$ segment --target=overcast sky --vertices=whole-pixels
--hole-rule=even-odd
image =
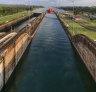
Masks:
[[[79,6],[96,6],[96,0],[0,0],[0,4],[23,4],[28,5],[30,2],[30,5],[38,5],[51,6],[72,6],[73,5],[72,1],[74,1],[74,5]]]

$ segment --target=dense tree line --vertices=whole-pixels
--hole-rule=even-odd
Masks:
[[[74,8],[74,13],[77,14],[84,13],[85,12],[89,13],[96,14],[96,7],[76,7],[76,5],[73,9],[73,7],[60,7],[60,9],[63,9],[67,11],[73,11]]]
[[[33,10],[35,8],[41,8],[43,6],[0,6],[0,16],[3,15],[9,15],[15,13],[21,12],[24,11]]]

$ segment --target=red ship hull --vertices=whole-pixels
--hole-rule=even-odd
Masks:
[[[48,11],[48,12],[52,14],[54,11],[51,7]]]

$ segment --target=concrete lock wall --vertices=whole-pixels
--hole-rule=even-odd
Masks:
[[[32,22],[31,22],[29,27],[28,25],[23,29],[18,33],[18,34],[13,37],[15,38],[13,38],[2,47],[0,49],[0,90],[2,89],[7,82],[13,72],[15,68],[19,62],[19,61],[21,58],[24,52],[31,41],[31,40],[35,34],[36,32],[36,30],[43,18],[44,18],[45,14],[41,14],[41,15],[36,18],[38,19],[36,19]]]
[[[15,45],[16,43],[15,50],[15,61],[16,65],[17,65],[20,59],[28,45],[31,39],[30,40],[28,34],[23,34],[22,36],[22,40],[20,36],[19,38],[16,42]]]
[[[76,47],[79,53],[83,60],[85,64],[92,76],[95,81],[96,81],[96,56],[95,56],[93,52],[92,54],[92,52],[88,47],[83,44],[81,43],[83,42],[80,42],[76,44]]]
[[[25,16],[24,16],[11,21],[10,21],[7,23],[0,25],[0,31],[6,31],[4,30],[9,29],[13,26],[15,26],[23,22],[24,21],[29,19],[29,15]],[[37,14],[33,13],[30,15],[30,18],[37,16],[37,17],[41,14]]]
[[[5,75],[4,73],[5,78],[4,82],[6,83],[14,68],[14,62],[13,64],[14,58],[14,53],[15,55],[14,50],[14,45],[11,45],[10,47],[6,49],[6,52],[4,56],[4,63],[5,71],[4,69],[5,73]]]
[[[3,86],[3,77],[4,79],[3,74],[3,59],[4,58],[0,57],[0,90]]]
[[[91,40],[87,37],[81,34],[77,35],[75,35],[77,36],[73,38],[73,43],[79,54],[83,60],[87,68],[95,81],[96,81],[96,44]]]
[[[26,34],[21,35],[14,43],[15,44],[13,44],[7,48],[7,49],[2,52],[3,54],[4,52],[3,57],[3,63],[2,61],[2,57],[0,60],[1,61],[0,66],[0,88],[2,88],[3,84],[6,84],[10,76],[18,63],[20,59],[28,45],[31,39],[29,39],[29,35],[25,33]],[[2,68],[5,67],[5,69]]]
[[[77,35],[76,37],[72,37],[72,36],[68,30],[66,24],[67,23],[63,23],[65,22],[60,18],[58,14],[56,14],[61,23],[67,34],[70,40],[75,48],[82,59],[87,68],[92,76],[95,82],[96,82],[96,44],[94,44],[94,42],[87,37],[81,34]]]

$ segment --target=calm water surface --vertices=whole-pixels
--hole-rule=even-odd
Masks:
[[[17,69],[14,73],[12,77],[12,79],[8,84],[4,92],[96,92],[96,85],[92,79],[92,78],[87,70],[79,56],[77,55],[70,42],[67,36],[59,22],[54,14],[47,14],[42,23],[37,33],[32,42],[28,48],[25,54],[21,60],[19,65],[18,65]]]

